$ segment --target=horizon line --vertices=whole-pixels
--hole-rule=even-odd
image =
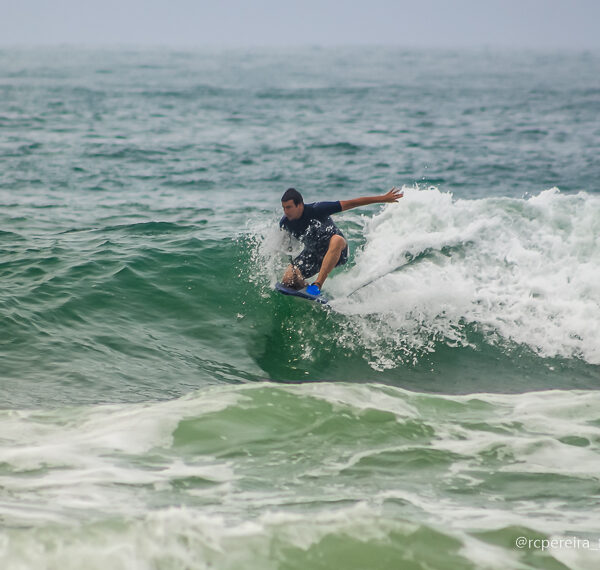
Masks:
[[[256,43],[243,44],[195,43],[142,42],[81,42],[68,40],[60,42],[0,42],[0,49],[65,48],[104,49],[165,49],[194,51],[199,50],[251,50],[282,49],[286,50],[301,49],[327,50],[332,49],[379,49],[383,48],[422,51],[493,51],[516,52],[520,51],[537,52],[555,52],[596,53],[600,52],[600,46],[531,45],[527,44],[520,45],[496,44],[491,43],[450,45],[442,44],[435,44],[431,45],[412,43],[377,43],[373,42],[357,43],[316,43],[281,44],[273,43],[262,44]]]

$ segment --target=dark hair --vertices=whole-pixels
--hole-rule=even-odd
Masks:
[[[287,202],[285,201],[293,200],[295,205],[303,203],[303,199],[301,194],[294,188],[290,188],[286,190],[281,199],[282,202]]]

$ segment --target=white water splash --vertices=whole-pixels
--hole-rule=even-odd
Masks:
[[[453,200],[452,195],[433,188],[426,190],[405,188],[405,196],[399,203],[387,206],[381,213],[365,220],[364,231],[366,242],[349,271],[333,277],[327,284],[335,298],[334,308],[354,319],[366,344],[399,331],[417,345],[425,330],[430,337],[444,338],[449,342],[467,342],[460,331],[464,324],[473,324],[493,343],[515,343],[528,346],[542,357],[580,358],[594,365],[600,361],[600,197],[582,192],[575,195],[563,195],[555,188],[528,199],[496,198],[473,200]]]

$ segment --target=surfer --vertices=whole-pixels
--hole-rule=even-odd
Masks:
[[[401,190],[394,187],[383,195],[339,201],[304,204],[302,195],[292,187],[285,191],[281,199],[284,215],[280,221],[280,227],[303,243],[304,249],[297,257],[293,259],[283,275],[282,284],[293,289],[303,289],[306,285],[306,279],[318,273],[317,279],[305,291],[311,295],[319,295],[325,280],[334,267],[345,264],[348,258],[348,244],[342,233],[330,217],[333,214],[361,206],[377,203],[390,203],[398,201],[403,195]]]

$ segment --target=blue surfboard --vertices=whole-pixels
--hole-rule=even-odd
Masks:
[[[305,288],[298,290],[284,286],[284,285],[278,282],[275,286],[275,290],[285,295],[295,296],[309,300],[314,301],[321,304],[327,304],[328,301],[322,294],[318,295],[311,295],[307,293]]]

